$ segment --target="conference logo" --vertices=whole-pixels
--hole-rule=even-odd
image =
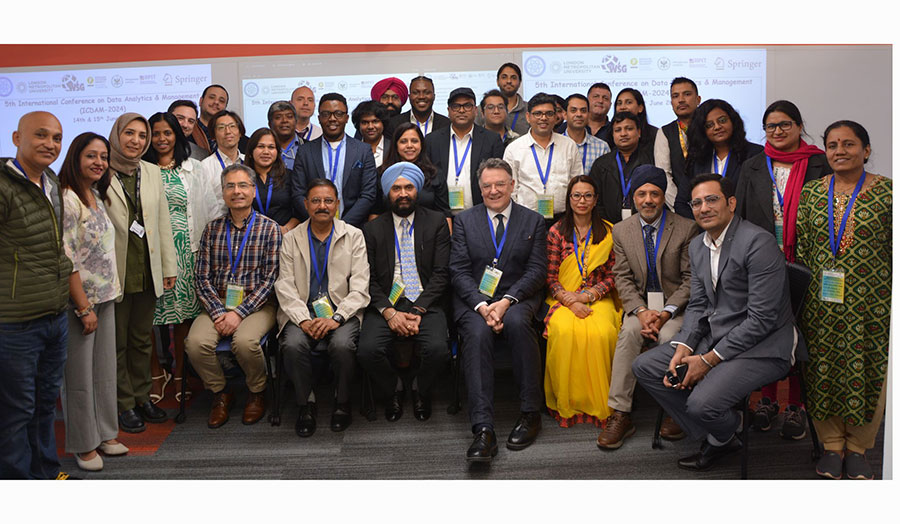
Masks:
[[[27,85],[25,82],[21,81],[16,84],[16,88],[18,92],[23,94],[26,93],[27,89]]]
[[[112,77],[111,81],[111,85],[115,88],[119,88],[123,86],[124,82],[123,78],[122,76],[117,74]]]
[[[251,97],[255,97],[259,92],[259,87],[257,83],[253,82],[248,82],[244,87],[244,92],[245,96]]]
[[[624,63],[620,63],[617,56],[609,55],[605,55],[601,62],[601,69],[608,73],[627,73],[627,67]]]
[[[550,69],[552,73],[557,74],[561,73],[563,68],[561,63],[558,61],[552,61],[550,65]]]
[[[9,78],[5,77],[0,77],[0,96],[5,97],[9,96],[13,91],[13,83]]]
[[[525,62],[524,67],[526,74],[532,77],[536,77],[540,76],[544,73],[546,69],[546,65],[543,59],[536,55],[531,55]]]
[[[662,57],[658,59],[657,64],[657,68],[664,71],[669,69],[671,67],[671,63],[669,59],[666,57]]]
[[[65,74],[62,79],[62,85],[65,90],[70,92],[79,91],[84,91],[85,87],[84,83],[80,83],[75,75],[69,74]]]

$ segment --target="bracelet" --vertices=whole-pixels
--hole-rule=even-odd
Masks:
[[[93,310],[93,305],[89,303],[88,306],[83,309],[80,310],[76,308],[74,309],[74,313],[77,318],[82,318],[90,314]]]
[[[393,318],[394,318],[399,311],[395,309],[394,313],[388,318],[385,320],[388,322]]]
[[[700,358],[711,370],[714,366],[711,364],[706,360],[704,355],[700,355]]]

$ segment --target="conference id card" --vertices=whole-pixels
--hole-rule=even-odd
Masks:
[[[403,294],[405,288],[405,284],[400,279],[395,279],[392,284],[392,286],[388,297],[391,305],[395,305],[397,301]]]
[[[331,318],[334,314],[333,308],[327,295],[323,294],[312,303],[313,309],[317,318]]]
[[[632,212],[631,209],[622,208],[621,213],[622,220],[626,220],[632,216]]]
[[[664,292],[648,292],[648,309],[654,310],[658,312],[662,312],[665,306]]]
[[[144,238],[145,230],[143,226],[135,220],[134,220],[131,225],[129,229],[132,232],[136,234],[140,238]]]
[[[461,186],[453,186],[448,188],[449,203],[450,209],[455,211],[464,209],[464,188]]]
[[[489,297],[493,297],[500,280],[502,277],[503,272],[495,267],[486,266],[485,270],[480,281],[479,288],[479,292]]]
[[[821,277],[821,288],[820,297],[822,301],[842,304],[844,300],[845,272],[841,270],[823,270]]]
[[[777,241],[778,246],[782,251],[784,250],[783,239],[783,218],[775,218],[775,237]]]
[[[244,296],[244,291],[243,287],[232,283],[226,285],[225,310],[234,310],[242,303]]]
[[[552,195],[546,194],[537,195],[537,211],[544,219],[552,219],[554,215],[554,200]]]

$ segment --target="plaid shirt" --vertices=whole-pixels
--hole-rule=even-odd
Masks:
[[[256,219],[250,232],[240,261],[236,261],[235,282],[244,288],[243,302],[234,310],[242,319],[261,309],[272,293],[279,268],[279,252],[283,236],[277,223],[256,212]],[[213,320],[226,312],[223,302],[228,284],[232,280],[226,235],[226,223],[231,223],[230,212],[208,223],[201,239],[196,268],[196,286],[199,300]],[[238,228],[231,226],[232,256],[237,256],[250,216]]]
[[[586,140],[583,144],[576,143],[578,147],[578,160],[582,161],[584,174],[588,175],[595,160],[604,154],[609,153],[611,149],[606,142],[586,132],[585,134]]]

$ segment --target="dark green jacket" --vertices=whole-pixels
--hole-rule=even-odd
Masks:
[[[67,306],[69,294],[68,279],[74,266],[66,255],[62,241],[63,205],[64,199],[55,174],[49,168],[44,171],[51,183],[54,200],[59,202],[59,213],[54,212],[54,207],[40,188],[9,166],[10,158],[0,158],[0,323],[22,322],[63,311]]]

